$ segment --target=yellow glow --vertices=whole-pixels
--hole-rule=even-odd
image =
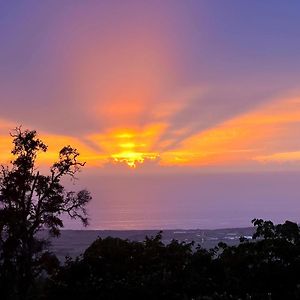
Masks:
[[[120,146],[122,148],[133,148],[137,145],[134,143],[121,143]]]
[[[122,152],[115,154],[111,155],[111,156],[115,162],[117,162],[126,163],[129,167],[134,168],[136,168],[137,164],[142,164],[146,159],[149,160],[154,160],[158,158],[159,156],[158,154],[154,153],[148,153],[130,152]]]
[[[163,122],[151,122],[147,120],[144,125],[111,126],[107,131],[102,131],[78,138],[67,136],[50,134],[46,132],[40,132],[40,137],[49,147],[47,153],[42,153],[39,157],[39,163],[48,165],[57,160],[59,150],[66,145],[70,145],[78,149],[81,155],[81,160],[86,161],[88,166],[97,167],[102,167],[112,162],[124,164],[131,168],[135,168],[144,164],[149,161],[162,167],[171,166],[187,166],[191,167],[232,165],[237,166],[242,166],[247,164],[282,163],[293,161],[299,161],[300,154],[300,143],[297,143],[300,126],[300,98],[288,98],[262,105],[253,110],[234,117],[205,130],[190,134],[189,126],[173,127],[172,121],[167,119]],[[9,129],[13,128],[12,124],[0,120],[0,160],[2,164],[10,161],[11,139],[8,134]]]
[[[131,133],[119,133],[121,134],[117,134],[116,137],[119,138],[126,138],[124,139],[128,138],[132,138],[135,136]]]
[[[154,147],[159,137],[165,128],[165,124],[154,124],[141,128],[117,128],[103,134],[99,134],[90,136],[89,139],[102,148],[106,156],[106,161],[111,161],[127,164],[130,168],[135,168],[138,164],[142,164],[146,160],[156,160],[159,156],[159,151],[154,149]]]

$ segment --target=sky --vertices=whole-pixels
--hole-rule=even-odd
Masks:
[[[300,3],[296,1],[256,1],[166,0],[136,1],[132,0],[88,1],[0,1],[0,162],[9,163],[11,143],[9,131],[18,125],[35,130],[49,147],[47,154],[41,156],[39,163],[44,167],[56,160],[59,149],[69,144],[77,148],[87,165],[79,177],[78,186],[84,185],[92,191],[94,198],[90,206],[91,228],[108,229],[146,228],[244,226],[254,217],[260,216],[280,221],[286,218],[297,220],[300,213],[299,183],[300,177]],[[77,225],[66,222],[72,228]]]

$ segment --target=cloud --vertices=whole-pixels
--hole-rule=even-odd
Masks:
[[[149,111],[148,118],[144,123],[134,121],[130,123],[123,120],[122,113],[130,115],[133,109],[136,113],[137,119],[142,110],[137,106],[127,106],[122,110],[122,102],[117,108],[117,112],[113,109],[110,117],[117,119],[105,129],[77,135],[55,134],[49,131],[42,130],[38,133],[49,147],[49,152],[41,155],[40,164],[49,164],[57,159],[57,153],[63,146],[68,145],[78,148],[81,154],[82,160],[87,161],[87,166],[106,168],[109,164],[114,168],[116,162],[133,166],[144,167],[153,170],[155,165],[157,170],[168,167],[186,167],[190,168],[228,166],[243,168],[255,164],[258,169],[263,162],[273,163],[278,161],[285,162],[297,159],[300,146],[299,134],[300,130],[300,97],[288,95],[276,98],[267,102],[257,104],[245,111],[246,107],[230,111],[225,111],[224,106],[218,107],[222,117],[210,105],[203,105],[203,117],[210,111],[217,115],[206,117],[205,122],[194,120],[183,117],[179,125],[175,123],[180,119],[179,115],[187,115],[193,108],[198,106],[193,102],[185,101],[181,104],[180,101],[170,102],[176,104],[164,113],[152,114],[153,109]],[[11,121],[0,121],[1,141],[1,161],[9,161],[10,136],[3,134],[13,127]],[[194,95],[200,92],[196,88]],[[184,99],[191,99],[191,96]],[[110,109],[109,105],[106,110]]]
[[[286,152],[276,153],[268,155],[258,156],[253,159],[256,160],[260,162],[261,163],[279,163],[296,162],[300,162],[300,151],[295,151],[291,152]]]
[[[300,97],[293,97],[291,98],[276,99],[268,103],[262,105],[251,111],[232,118],[211,128],[200,132],[183,140],[179,146],[162,154],[160,162],[164,165],[171,165],[175,164],[193,166],[233,164],[239,164],[243,165],[251,164],[254,157],[258,157],[269,153],[273,153],[275,149],[288,149],[292,147],[300,147],[299,135],[300,129]]]

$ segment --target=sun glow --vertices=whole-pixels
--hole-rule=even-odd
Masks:
[[[148,145],[145,143],[139,143],[139,144],[130,141],[126,142],[121,142],[118,146],[122,149],[123,149],[121,152],[110,155],[114,162],[119,162],[127,164],[130,168],[136,168],[137,164],[141,164],[146,160],[155,160],[160,156],[156,153],[152,153],[142,152],[137,151],[137,149],[141,149],[146,147]],[[118,139],[131,139],[135,136],[133,134],[126,133],[117,135]]]
[[[287,164],[300,161],[299,143],[294,137],[299,133],[300,115],[300,98],[296,97],[286,98],[273,100],[254,109],[225,120],[208,128],[189,133],[189,127],[177,128],[172,124],[172,120],[154,120],[148,124],[139,124],[123,126],[115,126],[108,129],[78,137],[41,132],[40,137],[49,147],[47,153],[41,153],[39,160],[40,164],[48,165],[57,160],[57,153],[65,145],[71,145],[79,150],[83,161],[87,161],[87,166],[94,167],[105,167],[110,164],[118,164],[125,165],[132,169],[140,167],[149,170],[154,165],[159,168],[174,167],[226,166],[230,165],[241,166],[263,166],[267,164]],[[6,134],[13,125],[9,122],[0,120],[0,162],[9,162],[11,158],[10,152],[11,144],[11,138]],[[283,140],[292,141],[283,148],[282,144]]]
[[[116,128],[110,131],[95,135],[90,136],[89,139],[91,141],[101,148],[106,157],[106,162],[122,163],[131,168],[135,168],[147,161],[157,161],[160,157],[159,152],[155,146],[160,135],[164,128],[164,124],[152,124],[143,128]]]
[[[146,160],[155,160],[159,158],[159,155],[155,153],[149,153],[133,152],[126,151],[115,154],[114,154],[111,156],[113,160],[113,161],[118,162],[125,163],[131,168],[136,168],[137,164],[141,164]]]
[[[121,132],[123,133],[118,133],[114,135],[119,152],[112,154],[111,157],[114,162],[123,163],[127,164],[131,168],[136,168],[138,164],[142,164],[146,160],[155,160],[159,157],[158,153],[148,152],[147,151],[149,143],[145,142],[145,138],[148,134],[143,133],[131,132]],[[137,140],[139,142],[134,142]]]

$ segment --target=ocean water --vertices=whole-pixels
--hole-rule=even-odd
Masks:
[[[93,199],[88,207],[90,222],[88,229],[104,230],[161,229],[207,229],[251,226],[251,219],[256,218],[270,219],[276,222],[281,222],[288,219],[298,222],[300,218],[300,173],[257,173],[225,174],[165,174],[161,175],[153,174],[142,175],[133,173],[122,175],[84,174],[76,184],[76,188],[84,187],[92,191]],[[65,219],[65,228],[70,229],[80,229],[81,227],[78,223]]]

